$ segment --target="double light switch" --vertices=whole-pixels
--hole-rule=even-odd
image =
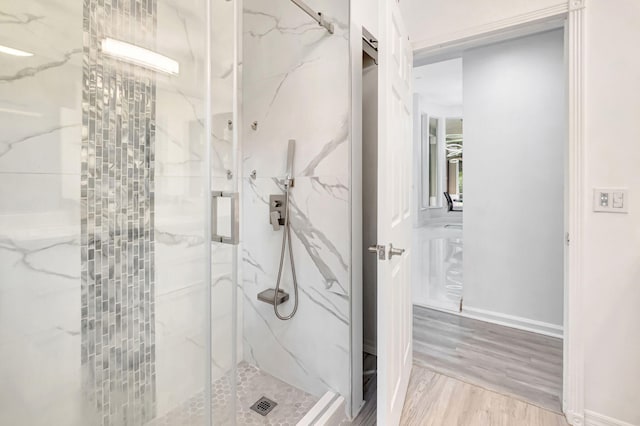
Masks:
[[[628,213],[628,190],[625,188],[594,188],[593,207],[593,211],[597,212],[620,213]]]

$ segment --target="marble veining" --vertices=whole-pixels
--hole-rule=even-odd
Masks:
[[[58,132],[64,129],[69,128],[78,128],[81,126],[79,122],[78,124],[59,125],[49,128],[42,130],[36,132],[19,138],[14,140],[8,141],[0,141],[0,158],[6,154],[10,151],[17,145],[30,140],[36,138]]]
[[[14,14],[6,13],[0,10],[0,24],[19,24],[24,25],[28,24],[33,21],[40,20],[44,18],[44,16],[40,16],[31,14],[32,13]]]
[[[335,137],[324,144],[318,154],[314,157],[311,160],[306,167],[302,170],[301,175],[306,176],[314,176],[316,168],[324,160],[340,145],[349,141],[349,121],[348,117],[344,117],[339,127],[339,131]]]
[[[6,83],[25,78],[34,76],[41,72],[54,68],[61,67],[71,60],[73,56],[82,53],[82,49],[74,49],[63,54],[63,58],[62,59],[49,62],[33,67],[24,68],[11,75],[0,75],[0,83]]]
[[[23,247],[16,242],[10,239],[0,238],[0,249],[9,251],[18,255],[19,259],[15,261],[14,265],[22,265],[31,272],[73,280],[80,279],[80,274],[74,274],[57,271],[48,265],[42,265],[38,266],[38,262],[32,259],[39,254],[45,254],[48,252],[64,246],[79,246],[79,241],[75,239],[54,242],[41,246],[30,248]]]
[[[264,11],[252,10],[246,7],[244,9],[244,14],[247,15],[266,18],[269,20],[273,21],[273,26],[268,26],[261,31],[252,28],[248,28],[247,32],[251,37],[261,38],[273,32],[277,32],[281,34],[291,34],[300,35],[312,31],[316,31],[320,34],[324,33],[326,30],[320,27],[312,21],[310,22],[307,21],[298,25],[288,26],[281,24],[282,19],[276,15],[270,14]]]
[[[349,155],[349,67],[348,2],[309,0],[308,4],[336,26],[336,34],[330,34],[290,2],[265,2],[258,0],[245,0],[243,7],[243,74],[242,183],[243,205],[242,259],[243,329],[244,359],[276,377],[317,396],[330,389],[347,396],[349,391],[349,354],[350,298],[348,233],[350,220]],[[288,139],[296,139],[296,152],[294,160],[295,185],[291,192],[291,208],[292,246],[299,286],[299,306],[296,317],[284,323],[275,317],[272,306],[256,300],[257,292],[276,286],[282,231],[273,232],[268,219],[268,195],[283,193],[281,180],[285,172]],[[292,277],[286,260],[283,289],[293,295]],[[284,313],[292,308],[290,301],[281,306]],[[254,129],[249,125],[255,121],[259,124]],[[255,169],[258,178],[249,177]]]
[[[325,235],[320,228],[314,226],[312,222],[302,209],[296,204],[296,192],[292,192],[290,200],[291,206],[291,225],[295,235],[302,244],[315,265],[318,271],[324,278],[324,283],[327,289],[331,288],[335,284],[343,294],[347,294],[346,288],[346,284],[337,277],[338,273],[331,268],[320,253],[320,250],[327,251],[337,260],[342,271],[344,273],[349,269],[346,261],[336,246],[333,240]],[[256,196],[262,203],[268,205],[268,195],[259,193],[256,185],[249,181],[250,187]],[[324,183],[321,187],[346,190],[346,186],[341,184],[328,185]],[[273,178],[273,182],[280,192],[284,190],[279,179]],[[335,197],[334,190],[326,192],[333,197],[343,202],[347,201],[343,198]],[[315,184],[319,182],[319,178],[314,178],[309,181]],[[305,181],[297,180],[301,183]]]
[[[32,53],[31,57],[0,56],[0,183],[0,278],[0,424],[17,425],[66,424],[72,426],[86,425],[83,412],[91,412],[91,407],[85,406],[80,389],[80,270],[81,248],[80,223],[80,155],[81,114],[82,1],[40,0],[28,1],[8,0],[0,4],[0,37],[2,44]]]

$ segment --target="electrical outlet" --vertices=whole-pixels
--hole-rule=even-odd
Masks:
[[[594,188],[593,201],[593,211],[596,212],[619,213],[628,213],[628,205],[629,201],[627,188]]]

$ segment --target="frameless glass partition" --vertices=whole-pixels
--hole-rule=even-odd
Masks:
[[[209,240],[205,234],[208,166],[205,147],[208,140],[203,119],[209,94],[205,92],[207,27],[205,1],[134,0],[3,1],[0,36],[0,128],[0,278],[0,425],[135,425],[158,421],[181,405],[187,395],[202,393],[207,370],[208,320],[206,250]],[[207,424],[204,414],[190,424]]]
[[[264,421],[297,423],[328,389],[349,398],[350,326],[349,235],[349,3],[342,0],[321,1],[203,0],[10,0],[3,2],[0,29],[0,266],[0,425],[230,425]],[[258,294],[276,286],[284,224],[277,231],[270,210],[270,195],[283,195],[286,184],[290,186],[288,218],[293,265],[284,260],[281,289],[291,297],[278,308],[290,313],[296,296],[299,309],[288,322],[276,318],[273,303],[258,299]],[[293,286],[293,266],[299,278],[297,291]],[[287,162],[287,146],[296,148]]]

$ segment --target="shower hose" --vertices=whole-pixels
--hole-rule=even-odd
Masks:
[[[291,240],[291,233],[289,219],[289,195],[291,182],[287,182],[285,185],[285,207],[284,224],[282,244],[279,268],[274,296],[274,311],[277,318],[281,320],[290,320],[296,314],[298,307],[298,286],[292,249]],[[289,254],[294,288],[294,307],[290,314],[286,315],[281,315],[278,309],[278,296],[283,272],[285,252],[287,245]]]

